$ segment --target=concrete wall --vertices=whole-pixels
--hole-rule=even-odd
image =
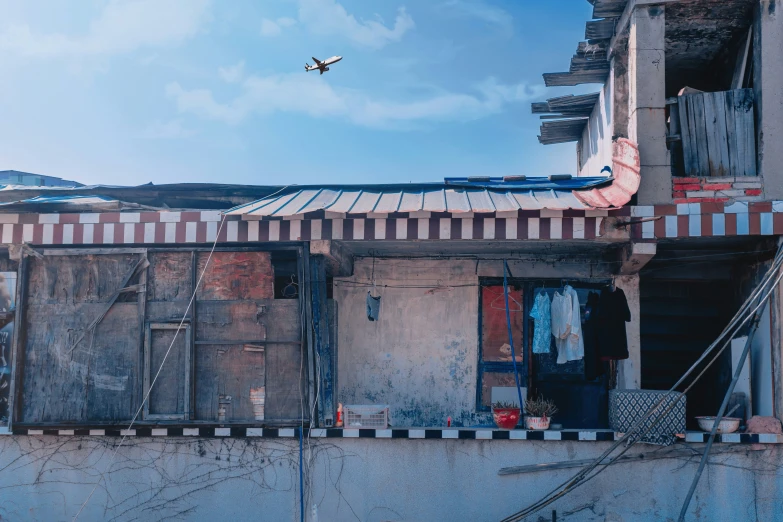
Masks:
[[[461,425],[470,425],[481,420],[490,421],[486,415],[479,420],[475,415],[478,349],[478,281],[475,261],[400,260],[375,260],[375,275],[378,292],[382,297],[379,322],[368,321],[365,311],[365,301],[368,289],[364,284],[372,278],[372,258],[363,258],[356,261],[354,275],[349,282],[335,282],[334,298],[338,303],[338,401],[344,404],[386,404],[390,406],[391,421],[397,426],[444,426],[448,416]],[[451,288],[439,289],[440,284]]]
[[[372,280],[373,262],[371,258],[360,258],[355,261],[354,277],[334,282],[334,298],[338,305],[338,401],[344,404],[385,404],[390,406],[391,422],[397,426],[444,426],[449,415],[455,425],[467,426],[492,422],[488,414],[476,412],[477,365],[478,358],[478,290],[479,276],[502,277],[502,261],[483,261],[478,265],[474,260],[392,259],[376,259],[374,271],[378,293],[382,296],[379,322],[367,320],[365,309],[368,282]],[[638,276],[617,277],[617,285],[625,291],[632,314],[632,322],[627,324],[630,358],[620,364],[619,387],[626,389],[640,388],[640,352]],[[554,267],[547,263],[530,264],[510,263],[512,274],[530,279],[553,278],[590,279],[581,274],[590,266],[566,263]]]
[[[629,139],[637,143],[639,148],[641,173],[641,183],[638,193],[637,202],[641,205],[668,204],[672,199],[672,181],[669,152],[666,145],[665,96],[665,7],[661,5],[644,5],[635,7],[631,16],[628,49],[628,90],[629,118],[628,129]]]
[[[382,522],[469,521],[497,521],[532,503],[576,473],[574,469],[505,476],[496,474],[501,467],[596,458],[610,443],[537,441],[447,440],[315,439],[305,444],[306,520]],[[118,453],[113,466],[80,515],[78,521],[185,520],[230,520],[299,521],[298,439],[128,439]],[[0,438],[0,517],[4,520],[71,521],[108,465],[117,438],[97,437],[9,436]],[[699,460],[679,458],[616,465],[528,520],[552,520],[552,510],[557,510],[557,520],[616,522],[675,520]],[[783,448],[766,445],[762,451],[718,443],[692,501],[688,519],[715,522],[745,520],[783,520],[783,477],[778,470]],[[630,453],[657,451],[658,447],[636,446]]]
[[[756,26],[756,50],[754,60],[756,107],[757,105],[759,170],[764,179],[764,194],[766,199],[783,199],[783,149],[780,145],[783,134],[783,52],[783,2],[779,0],[759,0]]]
[[[578,145],[580,152],[579,157],[578,176],[599,176],[604,166],[612,167],[612,158],[613,150],[612,143],[613,116],[612,112],[613,102],[612,95],[614,88],[613,75],[610,75],[600,92],[600,96],[588,121]]]

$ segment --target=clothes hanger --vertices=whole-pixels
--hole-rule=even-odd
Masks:
[[[511,295],[509,293],[509,312],[521,312],[523,309],[522,305]],[[496,302],[500,299],[504,299],[504,293],[501,292],[490,304],[490,308],[497,310],[506,310],[505,302],[503,302],[502,306],[496,306]],[[512,302],[517,305],[516,309],[512,306]]]

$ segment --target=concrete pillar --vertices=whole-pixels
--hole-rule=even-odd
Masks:
[[[631,321],[625,324],[628,344],[629,358],[618,363],[618,372],[617,389],[641,389],[641,352],[640,329],[640,307],[639,274],[626,276],[620,276],[616,278],[615,283],[616,287],[624,291],[631,314]]]
[[[763,178],[765,199],[783,199],[783,149],[780,145],[780,140],[783,135],[783,52],[783,2],[779,0],[759,0],[756,21],[754,28],[755,33],[754,44],[754,89],[758,129],[758,171]]]
[[[638,204],[645,205],[672,203],[672,184],[669,152],[666,146],[665,97],[665,11],[662,5],[643,5],[635,8],[630,19],[628,51],[628,130],[629,138],[638,144],[641,163],[641,184],[638,194]]]

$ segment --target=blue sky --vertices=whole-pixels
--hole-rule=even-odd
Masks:
[[[592,9],[586,0],[529,1],[471,0],[384,0],[268,0],[260,1],[196,0],[86,0],[78,2],[0,0],[0,167],[52,175],[89,183],[132,185],[145,183],[208,182],[251,184],[404,182],[441,180],[444,176],[574,173],[574,143],[542,147],[537,141],[539,120],[530,113],[530,102],[564,94],[595,90],[599,87],[544,89],[541,73],[566,70]],[[334,55],[345,57],[323,76],[304,72],[304,63]]]

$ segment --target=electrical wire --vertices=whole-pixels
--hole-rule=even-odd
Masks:
[[[107,473],[109,472],[119,450],[127,438],[130,431],[146,403],[168,357],[191,308],[204,275],[209,265],[225,222],[226,218],[226,214],[224,214],[208,257],[189,301],[186,309],[172,340],[150,385],[137,411],[131,421],[122,438],[114,451],[105,471],[101,473],[100,477],[84,502],[74,517],[73,522],[77,520],[79,516],[90,500]]]
[[[772,265],[763,278],[720,335],[703,353],[699,358],[653,407],[633,425],[627,433],[616,442],[591,464],[536,502],[524,509],[506,518],[501,522],[516,522],[539,511],[593,478],[608,467],[613,462],[628,451],[630,447],[655,427],[676,404],[677,400],[642,432],[637,435],[636,431],[644,424],[673,393],[680,393],[675,391],[686,379],[708,356],[729,332],[733,333],[709,363],[696,377],[682,394],[687,393],[721,355],[733,337],[760,309],[783,278],[783,244],[777,251]],[[626,448],[614,459],[609,462],[603,463],[622,443],[626,443]],[[599,466],[603,466],[592,475],[587,476]],[[751,310],[753,303],[758,299],[758,304]],[[766,289],[774,277],[774,283]]]

